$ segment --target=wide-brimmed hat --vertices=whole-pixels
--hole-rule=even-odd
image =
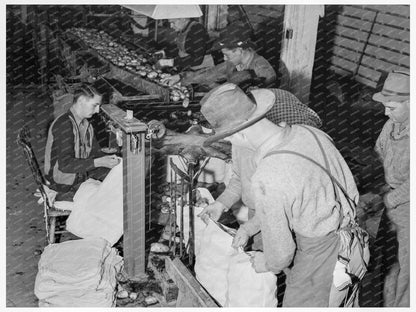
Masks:
[[[230,83],[226,83],[213,89],[202,98],[201,102],[201,112],[210,124],[215,132],[215,134],[211,136],[204,141],[204,146],[208,146],[214,142],[220,140],[244,129],[250,126],[263,118],[266,114],[273,106],[275,101],[275,97],[273,92],[267,89],[262,89],[252,90],[251,92],[256,102],[253,102],[237,85]]]
[[[232,49],[240,47],[243,48],[247,48],[251,47],[254,48],[254,43],[250,39],[251,31],[250,29],[239,24],[235,24],[237,25],[232,25],[227,27],[221,34],[219,39],[213,44],[212,50],[227,49]]]
[[[372,100],[380,102],[399,101],[398,102],[406,100],[410,98],[410,77],[408,72],[400,71],[394,71],[389,73],[384,83],[382,91],[374,94]]]

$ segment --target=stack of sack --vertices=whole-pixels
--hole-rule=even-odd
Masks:
[[[115,291],[117,283],[116,276],[122,267],[123,261],[115,248],[111,248],[110,244],[105,239],[99,238],[85,238],[87,239],[74,240],[61,243],[48,245],[44,250],[38,265],[38,273],[36,277],[34,293],[39,300],[39,307],[111,307],[115,306]]]

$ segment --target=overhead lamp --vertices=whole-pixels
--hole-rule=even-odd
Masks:
[[[195,18],[199,17],[203,15],[199,5],[124,5],[122,6],[134,11],[138,13],[152,18],[156,20],[166,19],[181,18]]]

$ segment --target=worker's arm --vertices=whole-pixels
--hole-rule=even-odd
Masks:
[[[182,74],[181,82],[183,85],[196,84],[206,84],[210,85],[219,81],[227,79],[227,70],[226,61],[213,67],[207,69],[203,69],[194,72],[190,71],[186,72]]]
[[[377,139],[374,149],[378,156],[381,162],[383,163],[385,155],[385,145],[387,141],[387,139],[390,134],[390,133],[392,126],[392,121],[388,120],[384,125]]]
[[[265,79],[263,83],[265,87],[269,88],[273,86],[276,80],[276,73],[275,71],[268,61],[263,58],[259,58],[254,61],[254,71],[257,77]]]
[[[384,195],[384,202],[387,208],[391,208],[389,209],[395,208],[400,205],[406,203],[410,202],[410,176],[407,180],[398,187],[388,192]]]
[[[256,209],[256,216],[260,220],[263,246],[266,262],[266,267],[276,274],[290,265],[294,257],[296,245],[292,236],[290,216],[286,211],[291,211],[292,202],[290,194],[296,194],[293,188],[293,184],[290,180],[291,174],[289,166],[275,166],[271,167],[267,163],[273,162],[273,156],[263,160],[264,166],[261,163],[252,179],[253,190]]]

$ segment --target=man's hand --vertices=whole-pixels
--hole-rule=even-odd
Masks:
[[[180,77],[178,74],[176,75],[169,76],[160,80],[161,83],[170,86],[172,86],[180,82]]]
[[[269,271],[266,266],[266,262],[265,257],[263,252],[254,252],[251,256],[250,261],[252,265],[252,266],[257,273],[262,273],[267,272]]]
[[[97,167],[105,167],[110,169],[114,167],[120,162],[118,157],[114,155],[107,155],[99,158],[95,158],[94,161],[94,166]]]
[[[383,209],[384,206],[383,201],[383,197],[378,194],[376,194],[369,192],[371,193],[367,193],[360,196],[358,205],[357,206],[357,212],[358,214],[363,213],[363,211],[366,213],[374,213],[379,211]]]
[[[210,218],[215,221],[219,221],[218,220],[225,209],[225,205],[218,201],[215,201],[215,202],[211,204],[204,208],[202,212],[197,215],[206,223],[208,223],[208,219]]]
[[[245,229],[240,226],[240,227],[235,235],[232,243],[232,247],[237,249],[240,247],[244,247],[247,243],[250,237],[250,236]]]

